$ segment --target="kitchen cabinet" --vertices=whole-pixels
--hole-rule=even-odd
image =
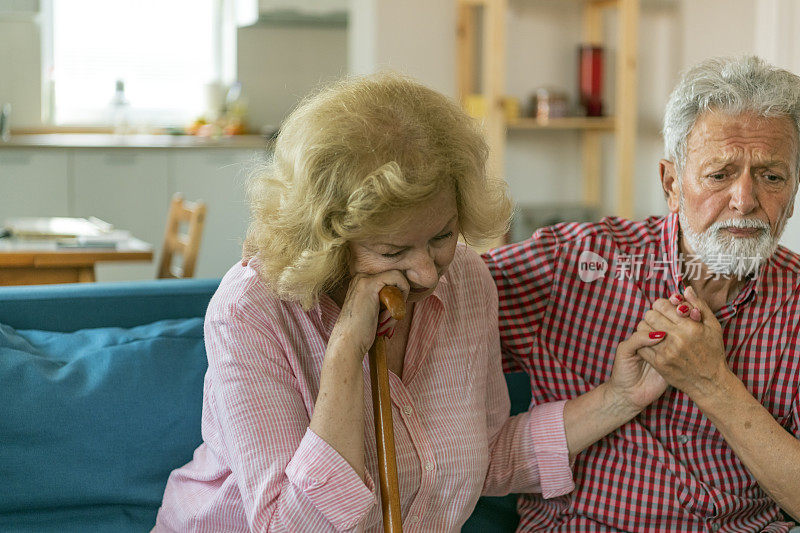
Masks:
[[[53,150],[43,151],[22,148],[0,150],[0,224],[7,218],[21,216],[69,216],[68,170],[69,156],[67,150]]]
[[[255,152],[243,150],[193,150],[171,153],[173,162],[170,184],[170,194],[180,191],[188,201],[202,200],[208,205],[202,241],[200,247],[195,277],[222,277],[231,266],[241,258],[241,248],[248,222],[248,210],[245,194],[245,183],[256,157]]]
[[[74,216],[84,217],[95,216],[125,230],[129,230],[134,236],[154,245],[154,263],[144,263],[140,265],[98,265],[96,271],[98,281],[110,281],[154,278],[159,259],[170,195],[168,189],[169,152],[162,150],[138,150],[134,149],[102,150],[74,150],[73,172],[74,188]]]

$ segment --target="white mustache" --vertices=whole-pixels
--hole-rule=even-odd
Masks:
[[[752,219],[731,219],[724,221],[716,222],[711,225],[707,231],[709,232],[716,232],[720,230],[728,228],[751,229],[760,229],[769,231],[771,226],[762,220]]]

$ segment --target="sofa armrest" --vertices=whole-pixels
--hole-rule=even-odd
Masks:
[[[126,282],[0,287],[0,322],[18,329],[42,329],[52,331],[68,332],[86,328],[107,327],[132,327],[164,319],[203,317],[208,303],[219,284],[220,279],[192,279],[178,280],[168,279]]]

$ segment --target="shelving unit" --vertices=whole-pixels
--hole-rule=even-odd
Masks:
[[[633,189],[637,112],[636,92],[637,84],[637,39],[639,12],[639,0],[563,0],[582,3],[583,22],[582,37],[584,44],[605,45],[607,53],[611,50],[603,40],[603,12],[608,9],[615,10],[618,18],[616,61],[605,60],[606,65],[616,64],[614,91],[616,98],[616,116],[592,117],[567,117],[543,121],[532,118],[506,119],[504,107],[507,53],[506,48],[506,21],[509,0],[457,0],[457,85],[462,103],[469,95],[482,94],[486,103],[485,126],[490,152],[489,168],[497,175],[504,175],[504,160],[506,137],[510,130],[572,130],[581,132],[581,145],[583,184],[583,203],[593,207],[601,207],[604,181],[602,167],[601,138],[605,133],[615,137],[616,179],[613,184],[616,204],[609,211],[627,218],[633,218]],[[479,78],[480,90],[474,85]]]

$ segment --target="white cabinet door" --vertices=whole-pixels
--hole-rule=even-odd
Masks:
[[[169,203],[168,182],[169,152],[164,150],[109,149],[82,149],[74,151],[74,212],[77,217],[95,216],[112,224],[117,228],[131,231],[134,236],[154,245],[155,257],[153,263],[131,264],[99,264],[96,269],[97,279],[101,281],[144,279],[154,279],[156,272],[156,267],[161,248]]]
[[[9,217],[26,216],[66,216],[70,215],[68,195],[68,154],[66,150],[51,149],[47,150],[2,148],[0,152],[0,224]]]
[[[247,150],[194,149],[172,152],[173,161],[170,193],[181,192],[187,201],[203,200],[207,206],[206,220],[195,273],[195,278],[222,277],[231,266],[241,258],[241,245],[245,235],[249,215],[245,195],[245,182],[258,157],[257,153]]]

